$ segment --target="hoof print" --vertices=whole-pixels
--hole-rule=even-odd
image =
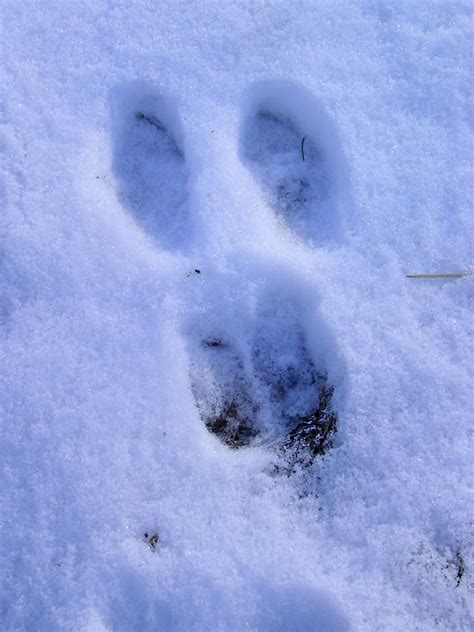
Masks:
[[[111,93],[111,128],[113,136],[113,171],[117,185],[118,197],[130,216],[156,246],[172,250],[182,250],[193,233],[192,222],[189,206],[189,193],[188,189],[189,171],[184,151],[184,137],[175,101],[157,90],[152,86],[137,81],[114,88]]]
[[[260,186],[265,199],[272,206],[277,217],[309,245],[321,245],[342,236],[342,212],[346,213],[350,201],[349,190],[348,169],[335,125],[322,104],[310,93],[302,87],[290,81],[275,80],[259,82],[248,90],[246,103],[242,120],[240,153],[242,160]]]
[[[215,435],[229,448],[236,449],[250,445],[259,432],[256,422],[258,408],[255,403],[251,381],[244,368],[244,363],[239,352],[231,342],[218,335],[212,335],[202,338],[200,343],[194,349],[193,360],[191,364],[191,385],[199,414],[209,432]]]
[[[302,321],[301,309],[291,300],[270,294],[261,296],[248,327],[250,335],[246,342],[240,343],[236,337],[228,337],[220,328],[200,333],[192,348],[190,367],[191,386],[199,414],[208,431],[216,436],[228,448],[237,449],[249,446],[265,447],[275,452],[275,465],[272,472],[290,475],[299,470],[309,467],[331,447],[338,423],[334,400],[334,387],[329,381],[324,356],[311,349]]]

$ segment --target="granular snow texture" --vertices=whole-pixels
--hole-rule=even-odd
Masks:
[[[408,275],[472,271],[472,61],[472,3],[452,1],[170,0],[71,0],[66,2],[2,0],[0,251],[1,561],[0,626],[2,630],[325,631],[471,630],[473,626],[472,443],[472,276],[443,280],[408,279]],[[328,401],[315,432],[331,438],[324,450],[285,469],[285,442],[291,436],[305,450],[297,429],[314,421]]]

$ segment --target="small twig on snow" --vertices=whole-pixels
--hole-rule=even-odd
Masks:
[[[468,276],[472,274],[472,272],[467,272],[454,273],[440,274],[416,274],[406,275],[407,278],[414,279],[457,279],[462,278]]]

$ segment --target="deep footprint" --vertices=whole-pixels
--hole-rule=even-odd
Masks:
[[[188,172],[182,145],[182,133],[175,106],[171,101],[148,86],[138,83],[133,83],[112,91],[113,163],[113,170],[118,182],[118,192],[123,203],[135,220],[157,244],[168,249],[177,249],[183,247],[183,241],[190,233],[188,205]]]
[[[239,448],[249,445],[259,432],[255,422],[257,411],[252,394],[251,384],[245,373],[242,361],[237,351],[231,343],[219,337],[203,338],[194,354],[191,366],[191,380],[192,388],[198,410],[208,430],[219,437],[223,443],[232,448]]]
[[[276,471],[290,474],[298,468],[310,466],[316,457],[324,454],[331,445],[333,436],[337,428],[337,416],[332,406],[333,388],[329,385],[324,371],[316,367],[307,348],[306,340],[292,304],[269,302],[258,312],[249,361],[245,362],[237,347],[220,335],[204,337],[192,355],[191,368],[191,383],[198,410],[208,430],[230,448],[241,448],[255,444],[269,446],[278,453]]]
[[[298,466],[306,467],[312,464],[315,457],[323,455],[331,445],[333,436],[337,429],[337,416],[332,404],[333,387],[329,385],[324,367],[316,366],[311,356],[304,332],[299,321],[298,312],[290,302],[272,300],[262,302],[254,336],[253,351],[254,370],[260,386],[259,391],[263,399],[268,402],[263,423],[268,439],[272,444],[276,443],[281,460],[280,470],[290,473]]]
[[[251,94],[243,121],[241,137],[241,157],[261,186],[268,203],[274,208],[276,215],[303,239],[318,243],[341,237],[341,198],[344,194],[344,162],[333,126],[323,110],[306,91],[292,83],[275,81],[259,84]]]

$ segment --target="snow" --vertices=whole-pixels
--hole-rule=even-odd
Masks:
[[[232,2],[84,0],[61,3],[3,0],[0,136],[1,186],[0,305],[1,403],[1,556],[0,628],[7,630],[468,630],[473,628],[472,585],[472,275],[456,280],[407,280],[406,274],[472,271],[472,6],[467,2]],[[275,467],[287,458],[282,448],[290,426],[309,413],[325,382],[334,390],[329,402],[338,419],[328,450],[289,475]],[[252,430],[247,446],[234,450],[205,427],[231,399]],[[143,534],[160,536],[155,549]]]

